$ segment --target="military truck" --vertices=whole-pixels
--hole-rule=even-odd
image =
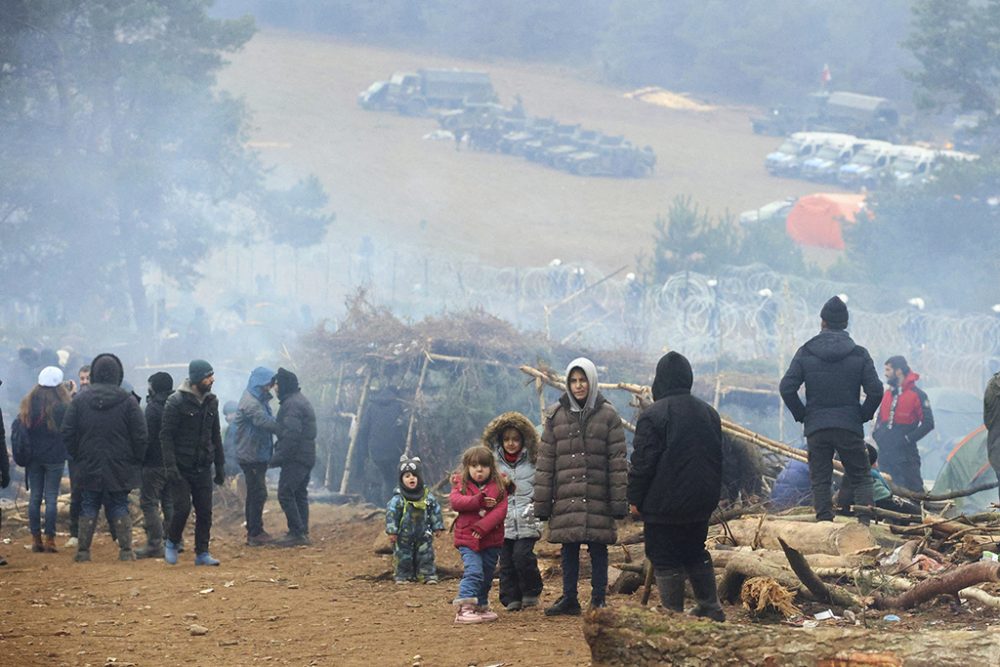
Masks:
[[[818,95],[819,111],[816,117],[808,119],[809,130],[849,133],[866,138],[894,141],[898,137],[899,113],[886,98],[842,91]]]
[[[358,103],[362,108],[370,110],[394,110],[406,115],[417,116],[425,115],[431,109],[456,109],[468,102],[477,103],[498,102],[489,73],[455,69],[421,69],[416,72],[396,72],[386,81],[376,81],[358,96]]]
[[[567,168],[573,173],[583,176],[606,176],[634,178],[642,178],[652,173],[656,163],[656,155],[650,146],[638,148],[627,141],[616,145],[597,145],[591,150],[574,153],[567,158]]]

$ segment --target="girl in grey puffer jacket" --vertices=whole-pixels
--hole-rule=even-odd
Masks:
[[[500,472],[514,483],[514,489],[508,496],[508,507],[504,529],[505,538],[500,557],[500,601],[510,612],[537,605],[543,587],[534,547],[541,534],[540,522],[534,516],[533,505],[535,466],[538,438],[533,424],[523,415],[517,412],[507,412],[493,419],[483,432],[482,443],[495,452]]]

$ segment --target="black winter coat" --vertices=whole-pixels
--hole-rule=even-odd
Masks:
[[[93,383],[88,391],[78,394],[69,405],[62,423],[61,432],[69,454],[74,463],[74,487],[90,491],[127,491],[139,487],[141,482],[141,467],[147,444],[147,432],[146,423],[141,410],[130,392],[111,384]]]
[[[315,464],[316,458],[315,440],[317,435],[316,418],[313,408],[307,398],[299,390],[282,398],[276,420],[282,428],[271,462],[271,467],[279,467],[286,463],[297,463],[311,467]]]
[[[856,344],[845,330],[824,330],[799,348],[780,383],[779,389],[783,400],[797,422],[804,422],[804,435],[808,436],[819,430],[834,428],[847,430],[863,437],[863,424],[871,420],[878,409],[882,398],[883,388],[869,352],[863,347]],[[804,405],[798,394],[799,387],[805,383],[806,400]],[[865,394],[864,404],[859,401],[862,388]]]
[[[160,442],[160,434],[164,409],[166,400],[173,392],[161,392],[148,395],[145,410],[145,416],[149,438],[145,459],[142,467],[152,468],[163,467],[162,448]]]
[[[55,424],[54,430],[49,427],[48,422],[33,406],[30,415],[30,424],[28,428],[30,457],[30,463],[35,464],[62,464],[66,462],[68,453],[63,437],[60,431],[68,406],[59,402],[54,408],[53,416]]]
[[[719,415],[710,405],[691,394],[693,376],[690,365],[684,357],[670,352],[658,366],[653,395],[659,398],[642,412],[637,422],[628,480],[627,498],[630,504],[637,506],[645,523],[682,524],[707,521],[718,504],[721,491],[723,457],[721,423]]]
[[[165,403],[160,433],[160,440],[164,467],[168,469],[176,468],[187,472],[204,471],[214,464],[217,475],[223,473],[225,464],[219,418],[218,399],[212,392],[200,398],[195,393],[189,381],[185,380],[181,387],[169,397]]]

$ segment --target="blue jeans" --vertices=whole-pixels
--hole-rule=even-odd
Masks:
[[[578,595],[578,583],[580,567],[580,548],[582,544],[586,544],[591,562],[592,603],[604,603],[608,582],[608,544],[589,542],[588,543],[563,543],[561,550],[561,564],[563,572],[563,596],[576,600]]]
[[[500,552],[500,547],[487,548],[478,552],[466,546],[458,546],[463,562],[463,575],[459,585],[458,599],[476,599],[479,606],[484,606],[488,604],[488,597]]]
[[[30,463],[27,468],[27,473],[30,490],[28,513],[30,530],[32,534],[41,534],[41,504],[44,496],[45,506],[45,535],[54,537],[55,533],[57,513],[57,502],[64,466],[63,462],[55,464]]]
[[[129,491],[99,491],[83,490],[81,513],[82,517],[96,518],[103,503],[107,517],[110,522],[117,518],[129,514],[128,501]]]

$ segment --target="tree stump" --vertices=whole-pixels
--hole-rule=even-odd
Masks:
[[[740,545],[755,546],[780,551],[779,537],[802,554],[817,554],[848,555],[875,546],[876,542],[869,528],[854,522],[846,523],[789,521],[774,519],[767,519],[761,522],[757,519],[741,519],[729,523],[728,527]]]
[[[661,614],[636,607],[597,609],[584,617],[584,634],[592,653],[592,664],[596,667],[652,667],[660,665],[728,665],[782,667],[850,667],[866,665],[918,667],[964,667],[1000,664],[1000,646],[995,631],[936,631],[904,632],[882,627],[870,631],[856,628],[795,628],[777,625],[744,625],[714,622],[674,613]]]

